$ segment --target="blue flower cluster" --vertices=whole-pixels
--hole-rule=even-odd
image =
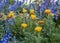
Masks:
[[[49,0],[47,0],[49,1],[45,0],[44,3],[41,4],[41,6],[39,6],[40,12],[42,12],[46,9],[50,9],[53,14],[54,12],[54,18],[58,19],[57,18],[57,11],[58,11],[60,10],[58,8],[59,6],[56,0],[55,4],[54,2],[52,3],[51,4]],[[58,9],[58,10],[57,10],[57,9]]]
[[[56,12],[59,5],[58,6],[57,2],[53,3],[50,3],[49,0],[47,0],[49,1],[45,0],[44,3],[41,4],[41,6],[39,6],[39,11],[42,12],[46,9],[50,9],[52,13],[53,13],[55,14],[55,18],[57,18],[57,13]],[[0,9],[1,11],[4,4],[9,7],[6,9],[10,11],[12,10],[15,11],[16,6],[20,7],[21,9],[24,2],[24,0],[21,2],[22,1],[19,2],[15,0],[14,0],[14,4],[13,5],[9,5],[8,0],[4,0],[6,1],[2,0],[0,3]],[[9,28],[6,28],[6,33],[3,38],[4,39],[1,39],[0,43],[9,43],[9,39],[11,38],[11,34]],[[12,19],[7,19],[6,25],[11,24],[9,25],[14,25],[14,20]],[[35,4],[30,4],[30,6],[35,6]],[[60,11],[59,9],[58,11]],[[49,6],[49,4],[50,4],[50,5]]]
[[[4,1],[2,0],[0,3],[0,10],[2,10],[2,7],[4,3]]]
[[[6,32],[6,33],[3,38],[3,39],[0,40],[0,43],[10,43],[10,40],[9,39],[11,38],[11,34],[9,29],[10,28],[6,27],[9,23],[9,25],[14,25],[14,22],[13,21],[15,20],[11,19],[7,19],[6,22],[5,24],[4,22],[5,26],[4,24]],[[2,22],[3,22],[3,21],[2,20]],[[15,40],[15,39],[14,38],[14,40]]]
[[[3,38],[4,39],[1,39],[0,43],[8,43],[10,38],[11,38],[11,34],[8,27],[7,29],[6,27],[6,33]]]
[[[9,0],[1,0],[0,3],[0,10],[2,10],[3,5],[8,6],[7,10],[12,11],[10,10],[15,11],[15,9],[18,5],[18,7],[22,7],[22,6],[24,2],[24,0],[22,2],[17,0],[14,0],[14,4],[12,5],[9,4]]]
[[[13,5],[9,5],[8,10],[15,10],[16,5],[17,7],[17,2],[18,1],[14,0],[14,4]]]
[[[14,25],[14,19],[7,19],[7,26],[9,24],[10,25]]]

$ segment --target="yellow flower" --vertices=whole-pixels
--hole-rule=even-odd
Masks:
[[[42,29],[42,27],[36,27],[35,30],[36,32],[40,32]]]
[[[52,18],[54,15],[55,14],[51,14]]]
[[[29,14],[32,15],[36,15],[33,13]]]
[[[21,14],[20,12],[19,16],[23,16],[22,12]]]
[[[36,19],[36,15],[31,15],[31,19],[33,20]]]
[[[34,9],[30,9],[30,14],[34,14]]]
[[[14,13],[14,11],[10,11],[10,13]]]
[[[23,28],[26,28],[28,26],[26,25],[28,24],[25,23],[21,24],[22,29]]]
[[[44,23],[44,20],[40,20],[39,23],[42,24]]]
[[[24,13],[28,12],[27,11],[24,7],[22,12]]]
[[[48,14],[52,11],[50,9],[46,9],[45,12],[47,14]]]
[[[14,16],[14,12],[12,11],[11,10],[7,17],[8,18],[12,18]]]
[[[7,18],[12,18],[12,16],[10,15],[8,15]]]

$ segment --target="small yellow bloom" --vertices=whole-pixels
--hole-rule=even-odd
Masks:
[[[9,15],[14,16],[14,12],[12,11],[10,11]]]
[[[36,19],[36,15],[31,15],[31,19],[33,20]]]
[[[14,13],[14,11],[10,11],[10,13]]]
[[[52,18],[54,15],[55,14],[51,14]]]
[[[8,15],[7,18],[12,18],[12,16],[10,15]]]
[[[14,16],[14,12],[12,11],[11,10],[7,17],[8,18],[12,18]]]
[[[52,11],[50,9],[46,9],[45,12],[47,14],[48,14]]]
[[[21,14],[20,12],[19,16],[23,16],[22,12]]]
[[[39,23],[42,24],[44,23],[44,20],[40,20]]]
[[[24,13],[28,12],[27,11],[24,7],[22,12]]]
[[[42,27],[36,27],[35,30],[36,32],[40,32],[42,29]]]
[[[30,14],[34,14],[34,9],[30,9]]]
[[[28,24],[25,23],[21,24],[22,29],[23,28],[26,28],[28,26],[26,25]]]

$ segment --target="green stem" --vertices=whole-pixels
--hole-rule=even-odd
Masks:
[[[37,43],[40,43],[40,34],[39,32],[37,38],[36,36]]]

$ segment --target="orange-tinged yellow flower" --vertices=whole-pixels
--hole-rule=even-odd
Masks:
[[[40,20],[39,22],[40,24],[44,24],[44,20]]]
[[[34,14],[34,9],[30,9],[30,14]]]
[[[22,29],[23,28],[26,28],[28,26],[26,25],[28,24],[25,23],[21,24]]]
[[[7,18],[11,18],[12,17],[8,15]]]
[[[31,19],[33,20],[36,19],[36,15],[31,15]]]
[[[20,12],[19,16],[23,16],[22,12],[21,14]]]
[[[22,12],[24,13],[28,12],[27,11],[24,7]]]
[[[42,29],[42,27],[36,27],[35,30],[36,32],[40,32]]]
[[[51,12],[51,10],[50,9],[46,9],[45,12],[46,14],[50,14]]]

